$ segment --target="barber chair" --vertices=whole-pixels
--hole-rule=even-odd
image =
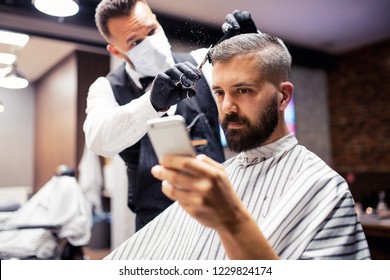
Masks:
[[[2,215],[2,221],[0,221],[0,259],[84,259],[83,246],[87,245],[90,239],[92,224],[92,212],[90,204],[84,197],[84,195],[73,173],[56,173],[47,183],[24,204],[18,209],[12,212],[8,212],[6,216]]]

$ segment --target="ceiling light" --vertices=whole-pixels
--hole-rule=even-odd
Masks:
[[[16,59],[16,56],[13,54],[4,53],[0,53],[0,64],[3,64],[10,65],[14,63]]]
[[[78,1],[76,0],[32,0],[33,5],[40,11],[44,13],[52,16],[61,17],[73,16],[74,15],[79,11]]]
[[[24,47],[27,43],[29,39],[29,36],[25,34],[12,32],[3,30],[0,30],[0,43],[18,46],[19,47]]]
[[[19,74],[16,68],[16,67],[15,63],[13,65],[9,67],[9,71],[4,76],[0,78],[0,87],[11,89],[19,89],[26,88],[29,84],[27,80]]]

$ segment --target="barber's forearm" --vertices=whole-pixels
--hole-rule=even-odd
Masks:
[[[111,157],[115,155],[139,141],[144,136],[147,131],[146,122],[149,119],[159,117],[159,115],[153,108],[148,99],[141,97],[141,98],[134,100],[130,103],[123,106],[118,106],[114,108],[110,108],[105,110],[92,110],[88,113],[87,118],[84,124],[84,129],[87,146],[94,152],[102,156]]]
[[[132,138],[138,135],[134,130],[125,129],[123,124],[111,129],[113,125],[107,124],[111,121],[107,121],[107,123],[103,122],[99,124],[93,124],[89,126],[87,122],[84,124],[85,138],[87,147],[97,154],[106,157],[112,157],[125,149],[138,141],[137,138]],[[139,139],[146,133],[143,133],[138,139]]]
[[[251,216],[247,213],[243,213],[240,223],[224,227],[217,230],[229,258],[229,259],[242,260],[269,260],[280,259],[276,253],[272,248],[258,227],[258,226]]]

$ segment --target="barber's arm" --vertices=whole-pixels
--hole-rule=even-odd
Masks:
[[[163,180],[162,190],[170,199],[177,200],[186,212],[205,226],[213,228],[219,235],[227,253],[230,259],[278,259],[278,257],[260,230],[255,221],[251,216],[234,191],[222,166],[216,162],[204,155],[200,155],[195,158],[190,157],[174,156],[167,157],[162,161],[160,165],[153,167],[152,174],[158,179]]]
[[[162,116],[169,107],[178,103],[185,98],[190,98],[196,94],[195,90],[191,86],[203,76],[193,64],[187,62],[183,63],[179,63],[169,68],[164,72],[157,75],[153,82],[151,90],[140,97],[123,106],[119,106],[115,99],[110,85],[107,79],[101,77],[91,85],[87,99],[87,116],[83,127],[85,134],[87,146],[95,153],[104,156],[111,157],[134,144],[138,141],[146,134],[147,130],[146,122],[150,119]]]
[[[116,101],[110,85],[106,78],[101,77],[94,82],[90,87],[87,99],[87,107],[86,111],[87,115],[83,128],[85,133],[86,141],[87,146],[95,153],[107,157],[111,157],[117,154],[126,148],[134,144],[146,134],[147,130],[145,123],[149,119],[159,117],[163,113],[157,113],[150,102],[149,93],[146,93],[142,96],[125,105],[121,106]]]

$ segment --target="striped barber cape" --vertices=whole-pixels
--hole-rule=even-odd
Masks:
[[[90,204],[85,198],[81,188],[75,177],[67,176],[54,176],[20,208],[16,211],[11,213],[7,217],[1,224],[2,227],[15,227],[14,230],[0,230],[0,259],[21,258],[28,258],[32,257],[40,259],[51,259],[55,257],[58,243],[58,239],[67,239],[73,246],[83,246],[88,244],[91,236],[92,218],[92,209]],[[38,225],[55,226],[59,226],[59,230],[56,238],[50,230],[42,228],[17,230],[17,226],[40,226]]]
[[[353,200],[346,181],[317,156],[298,144],[295,135],[291,134],[277,141],[237,155],[224,163],[230,181],[236,192],[250,212],[275,251],[283,259],[371,259],[364,233],[355,211]],[[136,233],[104,259],[138,259],[185,260],[189,259],[214,260],[229,259],[215,230],[203,226],[185,212],[178,203],[174,203],[145,227]]]

